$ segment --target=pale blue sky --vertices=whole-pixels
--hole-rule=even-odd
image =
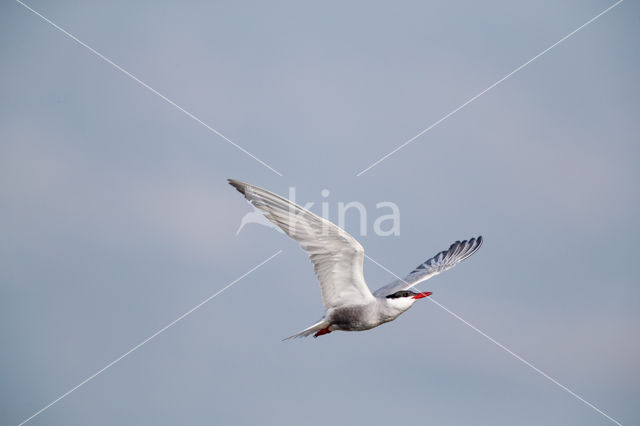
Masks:
[[[251,209],[225,179],[242,179],[285,195],[295,185],[299,202],[322,201],[321,189],[331,190],[328,202],[359,201],[372,210],[378,201],[394,201],[401,210],[401,235],[382,238],[372,233],[360,239],[369,255],[401,276],[455,240],[482,234],[486,243],[473,258],[421,286],[439,301],[625,425],[638,423],[640,301],[638,147],[640,7],[628,0],[361,177],[355,174],[614,3],[609,1],[475,2],[471,1],[318,3],[92,2],[34,0],[28,4],[281,172],[279,177],[13,1],[0,5],[0,327],[0,424],[17,424],[278,250],[284,253],[34,419],[32,425],[242,425],[265,424],[603,425],[614,424],[433,304],[424,301],[392,323],[364,333],[334,333],[323,338],[281,342],[282,338],[315,322],[324,312],[312,268],[296,244],[275,231],[254,225],[235,235],[243,215]],[[368,261],[364,273],[373,289],[394,278]],[[346,229],[355,232],[359,223],[348,220]]]

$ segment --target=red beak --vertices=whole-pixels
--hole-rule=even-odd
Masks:
[[[421,292],[423,293],[419,293],[412,297],[414,299],[420,299],[431,295],[433,293],[431,292]]]

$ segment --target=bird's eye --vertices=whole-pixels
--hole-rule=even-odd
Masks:
[[[403,295],[403,297],[409,297],[409,293],[408,292],[404,292]]]

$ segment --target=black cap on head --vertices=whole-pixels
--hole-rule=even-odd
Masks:
[[[402,290],[394,293],[390,295],[386,296],[386,298],[394,299],[399,298],[403,298],[412,297],[418,294],[414,292],[409,290]]]

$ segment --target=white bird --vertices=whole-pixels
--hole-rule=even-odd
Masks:
[[[321,288],[322,298],[327,311],[321,320],[307,328],[284,339],[313,335],[317,337],[337,330],[348,331],[364,331],[393,320],[408,309],[419,299],[429,296],[431,292],[413,292],[410,288],[450,268],[477,252],[483,241],[481,236],[453,243],[448,250],[443,251],[421,264],[402,280],[393,281],[372,293],[364,280],[363,271],[364,250],[357,240],[341,228],[294,203],[265,189],[229,178],[228,182],[246,197],[254,206],[266,213],[265,217],[278,226],[290,237],[299,242],[301,246],[309,255]]]

